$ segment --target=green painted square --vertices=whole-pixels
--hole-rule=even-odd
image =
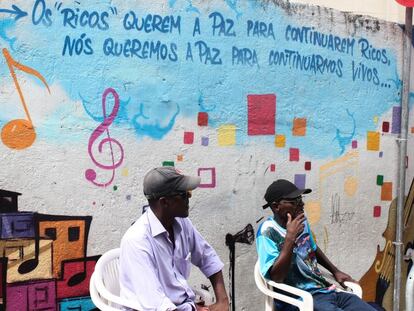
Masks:
[[[384,180],[383,175],[377,175],[377,183],[376,181],[377,185],[382,186],[383,184],[383,178]]]
[[[163,161],[162,164],[162,166],[170,166],[174,167],[175,165],[174,166],[174,161]]]

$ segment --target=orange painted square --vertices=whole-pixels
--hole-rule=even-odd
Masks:
[[[295,136],[305,136],[306,134],[306,126],[307,122],[306,118],[294,118],[293,122],[292,135]]]
[[[414,127],[411,127],[411,133],[413,133],[414,135]]]
[[[384,182],[381,188],[381,200],[384,201],[392,201],[392,182]]]
[[[379,151],[380,147],[380,134],[379,132],[369,131],[367,133],[367,150],[374,151]]]
[[[177,155],[177,161],[183,161],[183,156],[184,155],[181,154]]]

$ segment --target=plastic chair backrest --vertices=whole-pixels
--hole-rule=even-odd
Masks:
[[[98,297],[91,296],[93,302],[99,304],[104,303],[106,308],[99,308],[102,310],[122,310],[121,305],[139,311],[140,307],[136,301],[131,301],[120,297],[119,268],[119,260],[120,250],[118,247],[117,249],[113,249],[103,254],[96,263],[95,269],[92,275],[91,280],[90,288],[97,293]]]
[[[108,290],[108,291],[114,295],[119,296],[120,294],[119,272],[119,249],[118,249],[111,255],[113,255],[112,259],[108,260],[103,270],[102,278],[105,286]]]
[[[409,311],[414,311],[414,264],[413,264],[410,270],[409,274],[407,278],[406,285],[406,310]]]
[[[266,294],[267,291],[270,291],[265,280],[261,274],[260,271],[259,262],[257,261],[255,265],[254,272],[254,276],[256,284],[256,285],[261,292],[265,294],[265,311],[276,311],[275,309],[275,305],[271,296]]]

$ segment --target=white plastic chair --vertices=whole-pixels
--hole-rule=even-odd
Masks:
[[[139,310],[139,305],[135,302],[126,300],[120,297],[119,272],[119,258],[120,250],[118,247],[117,249],[113,249],[103,254],[96,263],[95,269],[91,277],[90,284],[90,293],[92,301],[100,310],[105,311],[123,310],[122,307],[127,307],[135,310]]]
[[[405,292],[406,298],[406,310],[409,311],[414,311],[414,264],[411,268],[407,278],[406,285],[406,294]]]
[[[295,306],[299,308],[300,311],[313,311],[313,297],[309,292],[284,284],[265,279],[260,272],[259,262],[257,261],[255,265],[254,272],[254,276],[256,284],[258,288],[265,296],[265,311],[276,311],[274,301],[276,299]],[[345,282],[345,284],[352,292],[354,294],[361,298],[362,296],[362,289],[358,284],[349,282]],[[298,298],[294,298],[286,295],[282,293],[278,293],[273,291],[274,288],[276,288],[294,295],[299,297]]]
[[[113,249],[103,254],[97,262],[93,273],[90,280],[90,295],[92,300],[96,307],[103,311],[108,311],[123,310],[122,307],[127,307],[138,311],[140,307],[136,302],[127,300],[120,297],[119,270],[119,260],[120,250],[118,247],[117,249]],[[196,295],[195,302],[203,301],[207,304],[213,304],[215,301],[215,297],[207,290],[193,286],[192,289]]]

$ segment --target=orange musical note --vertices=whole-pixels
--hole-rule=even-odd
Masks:
[[[16,119],[9,122],[2,128],[1,135],[1,139],[6,146],[12,149],[24,149],[32,145],[36,138],[36,134],[33,123],[28,110],[25,100],[15,73],[14,67],[29,74],[33,75],[43,82],[50,94],[49,86],[43,76],[37,71],[14,60],[7,49],[5,47],[2,51],[5,58],[18,93],[26,115],[28,119]]]

